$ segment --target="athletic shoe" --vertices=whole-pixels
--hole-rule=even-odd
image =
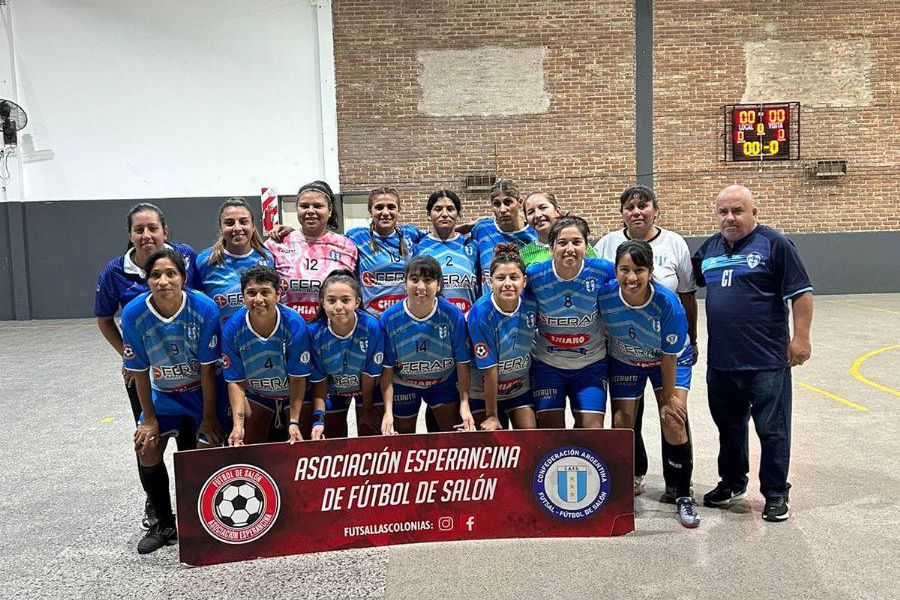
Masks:
[[[158,520],[155,511],[148,497],[145,502],[145,512],[141,522],[141,530],[148,531]]]
[[[149,554],[165,546],[172,545],[177,542],[177,533],[174,526],[163,526],[157,521],[150,529],[146,535],[141,539],[137,547],[138,554]]]
[[[746,498],[746,487],[738,489],[733,489],[730,485],[720,481],[714,489],[704,495],[703,500],[704,506],[719,508],[724,508],[729,506],[738,500]]]
[[[664,493],[661,496],[659,500],[660,503],[676,505],[677,493],[675,486],[667,486]],[[693,498],[694,496],[694,490],[692,484],[689,490],[689,496]]]
[[[787,496],[774,496],[776,497],[767,498],[765,504],[762,514],[763,519],[770,522],[782,522],[787,520],[790,515],[790,509]]]
[[[644,476],[635,476],[633,481],[634,485],[633,489],[634,491],[634,496],[638,496],[644,494],[645,490],[644,483]]]
[[[695,501],[692,497],[684,496],[676,499],[677,513],[680,524],[686,528],[696,528],[700,523],[700,519]]]

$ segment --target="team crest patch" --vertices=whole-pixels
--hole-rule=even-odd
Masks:
[[[674,344],[678,341],[678,336],[675,334],[670,334],[666,336],[666,340],[668,344]]]
[[[448,334],[448,330],[447,326],[442,324],[443,325],[440,325],[438,330],[440,339],[444,339],[446,338]]]
[[[358,342],[360,349],[363,353],[366,353],[368,348],[368,340],[366,339],[360,339]]]
[[[659,319],[653,319],[652,325],[654,332],[660,333],[659,332],[661,331],[661,327]]]
[[[747,257],[747,265],[752,269],[758,266],[762,261],[762,257],[760,253],[756,252],[751,252]]]
[[[251,542],[265,535],[276,521],[280,510],[280,494],[275,482],[269,474],[262,470],[248,464],[238,464],[222,468],[211,476],[202,487],[198,499],[198,513],[204,528],[216,540],[230,544],[243,544]]]
[[[135,355],[133,348],[130,344],[123,344],[123,357],[126,359],[133,359]]]
[[[535,327],[535,317],[534,313],[527,313],[525,317],[526,325],[529,329],[534,329]]]
[[[611,489],[611,481],[607,466],[594,452],[581,447],[569,446],[555,449],[544,457],[537,465],[533,478],[533,489],[537,502],[546,510],[555,517],[566,520],[581,520],[597,513],[609,497]]]
[[[585,281],[585,288],[587,292],[592,293],[595,291],[596,287],[595,279],[591,278],[590,278]]]
[[[209,349],[215,349],[218,344],[218,337],[215,333],[211,338],[209,343],[208,346]]]
[[[299,358],[299,362],[303,364],[308,364],[310,361],[311,356],[309,351],[305,351],[303,352],[302,352]]]
[[[330,259],[334,261],[339,261],[340,259],[340,254],[339,252],[335,250],[330,250],[329,255]]]
[[[199,338],[199,328],[196,324],[191,324],[186,326],[185,331],[187,339],[196,340]]]
[[[223,354],[222,357],[222,364],[223,368],[227,369],[231,366],[231,362],[227,355],[228,354]]]
[[[376,352],[373,357],[373,363],[376,365],[381,365],[383,362],[383,353],[381,352]]]
[[[482,359],[488,357],[488,348],[486,344],[482,343],[478,343],[474,345],[474,350],[475,356]]]

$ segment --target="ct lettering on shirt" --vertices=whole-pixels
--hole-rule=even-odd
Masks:
[[[130,247],[125,254],[110,260],[99,275],[95,298],[94,315],[98,317],[112,317],[118,311],[138,296],[149,291],[146,281],[146,273],[133,262],[134,249]],[[184,287],[195,288],[199,286],[199,276],[196,269],[196,256],[193,249],[188,245],[172,242],[164,246],[177,250],[182,256],[185,262],[187,275]]]
[[[405,224],[399,226],[400,233],[395,232],[388,236],[381,236],[373,232],[367,227],[354,228],[347,232],[347,236],[356,246],[359,253],[358,276],[363,292],[363,307],[377,318],[390,306],[405,298],[404,273],[405,265],[412,252],[412,247],[426,234],[413,225]],[[401,238],[405,252],[400,250]]]
[[[471,239],[477,244],[480,266],[482,273],[482,295],[490,294],[490,264],[494,256],[494,248],[501,243],[514,243],[520,248],[537,240],[537,234],[531,227],[526,225],[523,229],[512,232],[504,232],[500,230],[493,218],[485,218],[476,222],[470,233]]]
[[[537,309],[533,300],[520,299],[519,306],[511,313],[505,313],[496,305],[493,295],[480,297],[468,314],[468,326],[476,369],[472,369],[472,380],[470,396],[475,399],[485,400],[483,370],[496,366],[498,371],[497,400],[505,400],[514,398],[531,390],[530,379],[531,356],[536,336]]]
[[[198,255],[197,262],[199,277],[199,284],[203,292],[212,299],[220,310],[223,325],[243,304],[240,282],[241,273],[256,265],[265,265],[275,268],[274,260],[270,252],[262,255],[253,250],[243,255],[236,255],[224,250],[221,262],[213,265],[210,261],[214,248],[207,248]]]
[[[585,260],[579,273],[572,280],[564,280],[557,275],[553,261],[532,264],[525,269],[528,278],[527,291],[536,303],[538,333],[534,354],[536,359],[556,368],[571,370],[585,367],[601,360],[606,357],[604,325],[599,313],[598,296],[603,286],[614,278],[614,267],[607,261],[595,258]]]
[[[681,294],[695,292],[697,287],[691,261],[690,251],[685,240],[678,234],[667,229],[659,228],[657,234],[648,241],[653,252],[654,262],[653,279],[673,291]],[[624,229],[611,232],[603,237],[595,246],[598,256],[614,263],[617,248],[622,243],[630,239]]]
[[[276,327],[268,337],[263,337],[252,328],[247,307],[243,307],[236,311],[224,326],[222,332],[222,354],[225,380],[229,382],[245,382],[245,392],[248,398],[287,401],[290,396],[289,377],[305,377],[310,375],[311,361],[310,340],[305,322],[297,313],[282,305],[277,305]]]
[[[281,302],[298,312],[308,322],[314,319],[317,311],[319,289],[323,281],[332,271],[342,269],[354,272],[358,256],[356,246],[345,236],[330,231],[317,238],[307,238],[300,232],[296,231],[291,233],[280,243],[270,239],[265,242],[267,249],[272,252],[277,270],[281,279],[283,296]]]
[[[787,366],[788,324],[788,299],[814,290],[797,251],[789,238],[764,225],[758,225],[747,237],[730,246],[720,233],[712,236],[695,253],[694,262],[699,284],[707,287],[706,308],[709,337],[708,366],[719,370],[758,370],[783,368]]]
[[[310,333],[313,352],[313,366],[310,382],[328,380],[328,390],[330,395],[352,396],[361,392],[362,376],[380,377],[384,360],[384,335],[377,319],[371,315],[361,310],[356,310],[356,323],[352,331],[345,336],[339,336],[332,330],[327,319],[317,319],[310,324]]]
[[[217,362],[221,356],[219,336],[219,311],[213,301],[201,293],[193,290],[185,290],[182,306],[172,317],[164,318],[152,306],[149,293],[137,297],[124,308],[122,316],[122,326],[124,346],[124,367],[132,371],[151,371],[151,384],[153,389],[164,392],[179,392],[200,388],[200,366]]]
[[[442,295],[467,314],[480,293],[477,276],[478,266],[477,244],[458,233],[446,241],[438,239],[434,234],[428,234],[413,247],[411,256],[431,256],[437,260],[442,270],[443,286]]]
[[[606,326],[609,341],[607,349],[609,355],[617,360],[634,366],[647,367],[660,365],[663,353],[679,356],[685,351],[687,334],[687,318],[677,295],[658,282],[652,282],[650,298],[642,306],[631,306],[623,300],[618,281],[612,281],[603,288],[599,300],[601,314]]]
[[[399,302],[390,307],[381,317],[380,321],[386,336],[385,345],[385,366],[393,367],[393,382],[412,387],[425,389],[447,380],[455,371],[457,363],[467,363],[472,359],[465,319],[461,311],[446,299],[439,297],[431,314],[420,320],[409,312],[405,302]]]

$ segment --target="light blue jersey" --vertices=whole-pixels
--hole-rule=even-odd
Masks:
[[[348,335],[341,337],[334,333],[326,319],[317,319],[310,324],[310,333],[313,352],[313,369],[309,381],[316,382],[328,379],[328,391],[329,395],[353,396],[361,392],[362,374],[377,378],[381,375],[384,352],[384,336],[379,321],[374,317],[362,310],[356,310],[357,321],[355,327]]]
[[[399,226],[400,233],[395,232],[388,236],[381,236],[366,227],[353,228],[345,234],[358,248],[358,259],[357,268],[358,278],[362,285],[363,297],[363,307],[377,318],[390,306],[398,302],[406,297],[404,285],[404,270],[406,262],[400,250],[401,238],[406,251],[406,258],[410,258],[412,247],[426,234],[412,225],[407,224]]]
[[[225,367],[224,375],[227,382],[245,382],[246,397],[259,401],[272,400],[289,402],[290,394],[289,377],[306,377],[310,375],[311,361],[310,342],[306,324],[299,314],[280,304],[276,306],[277,312],[275,330],[267,337],[263,337],[252,328],[247,307],[237,310],[224,326],[222,332],[222,348]]]
[[[208,296],[214,300],[220,310],[223,325],[243,304],[240,283],[241,274],[252,266],[258,265],[275,266],[274,259],[267,250],[264,256],[253,250],[244,255],[235,255],[223,250],[222,261],[217,264],[210,263],[213,247],[204,250],[199,254],[197,260],[200,282],[198,287]]]
[[[531,227],[526,225],[523,229],[512,232],[504,232],[500,230],[493,218],[485,218],[476,222],[470,233],[471,239],[477,244],[481,272],[482,270],[482,295],[490,294],[490,264],[494,256],[494,248],[501,243],[514,243],[520,248],[537,240],[537,234]]]
[[[676,294],[654,280],[651,284],[651,294],[647,302],[640,306],[631,306],[622,299],[618,281],[613,281],[602,288],[599,302],[600,310],[607,329],[609,340],[608,351],[611,357],[626,364],[643,367],[659,365],[663,354],[679,355],[684,352],[687,335],[687,319],[683,308]]]
[[[393,368],[393,383],[421,389],[430,388],[450,378],[455,372],[457,363],[470,363],[471,353],[465,319],[461,311],[446,299],[439,297],[431,314],[420,320],[407,311],[406,301],[399,302],[389,308],[380,319],[385,335],[385,365]]]
[[[214,302],[201,292],[189,289],[184,291],[182,307],[170,318],[163,318],[150,303],[150,292],[139,295],[123,309],[122,322],[124,367],[131,371],[142,371],[151,370],[151,383],[153,390],[172,393],[192,390],[200,388],[200,366],[217,362],[221,356],[219,337],[219,312]]]
[[[586,258],[579,273],[570,280],[564,280],[557,275],[554,261],[535,263],[526,268],[528,294],[536,301],[538,313],[538,334],[534,354],[535,359],[556,368],[566,370],[577,370],[604,359],[606,355],[604,326],[598,308],[598,295],[605,284],[614,279],[614,267],[610,262],[597,258]]]
[[[529,376],[532,352],[536,333],[536,306],[533,300],[520,299],[519,306],[511,313],[505,313],[495,304],[493,294],[479,298],[468,315],[468,328],[473,347],[473,355],[476,368],[472,369],[472,382],[470,396],[475,399],[485,399],[482,370],[498,366],[497,400],[501,401],[517,397],[531,389]]]
[[[432,233],[422,238],[412,249],[412,257],[421,256],[430,256],[436,259],[441,267],[443,279],[443,296],[462,310],[463,313],[468,313],[475,301],[481,294],[478,278],[478,254],[477,245],[471,240],[459,234],[445,241],[440,239]]]

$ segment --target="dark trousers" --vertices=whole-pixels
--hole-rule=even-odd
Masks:
[[[707,372],[708,399],[711,415],[719,431],[720,448],[718,458],[718,472],[721,480],[735,489],[744,489],[748,483],[749,461],[748,435],[751,416],[761,445],[760,471],[760,492],[767,498],[787,495],[790,485],[787,480],[790,457],[791,417],[792,398],[791,393],[791,374],[789,368],[754,371],[726,371],[709,368]]]

